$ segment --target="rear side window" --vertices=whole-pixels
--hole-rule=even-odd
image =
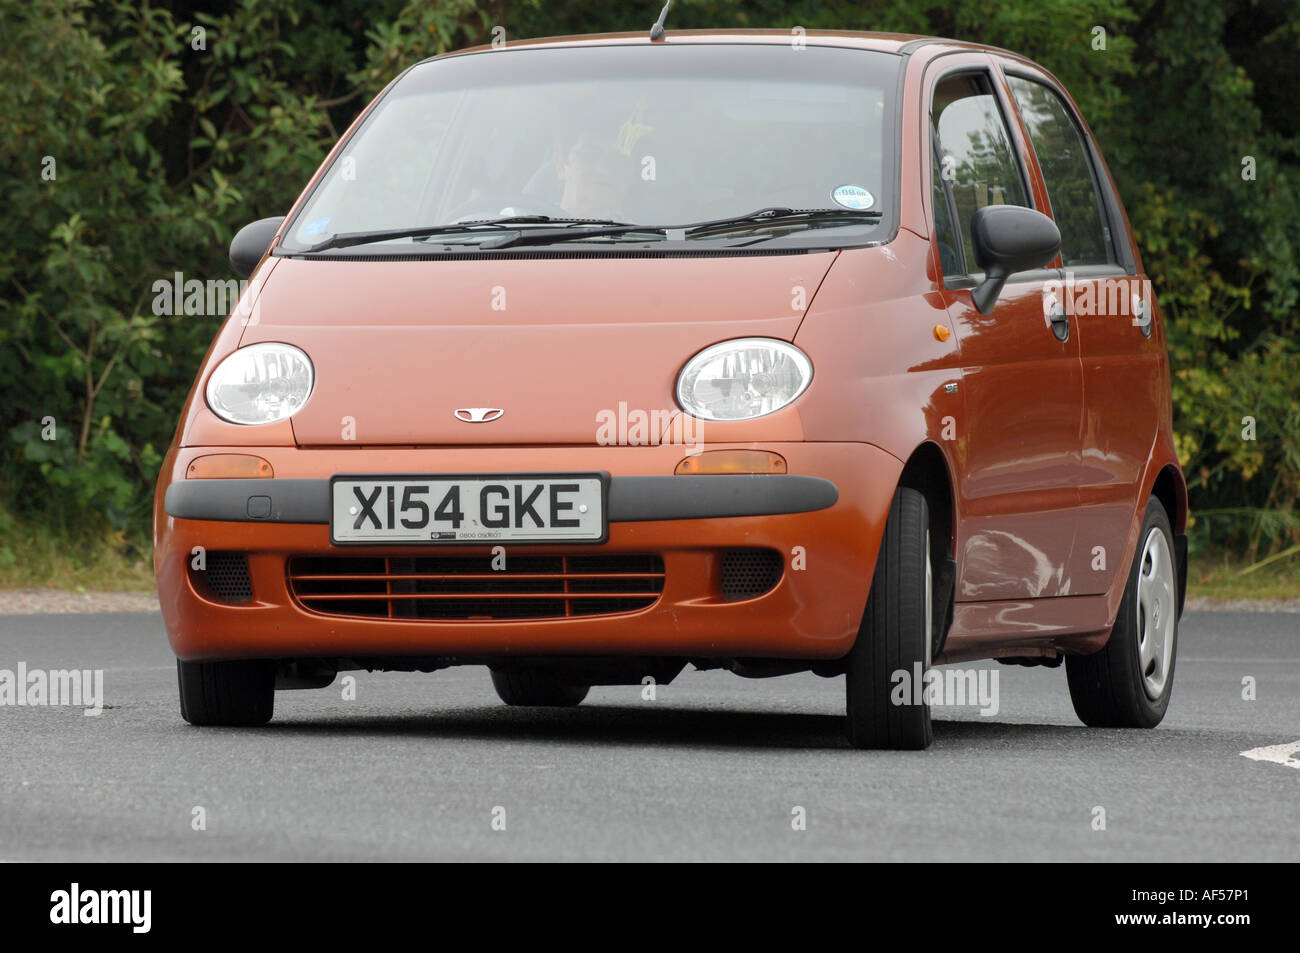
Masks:
[[[1062,100],[1049,86],[1017,76],[1007,76],[1008,81],[1038,159],[1049,197],[1053,216],[1062,235],[1062,260],[1065,266],[1105,264],[1114,260],[1093,170],[1082,134]]]
[[[945,78],[936,85],[932,109],[932,117],[939,146],[942,179],[952,193],[957,215],[957,222],[968,270],[976,267],[970,229],[971,218],[976,210],[988,205],[1009,204],[1029,207],[1025,185],[999,104],[986,73],[971,73]]]

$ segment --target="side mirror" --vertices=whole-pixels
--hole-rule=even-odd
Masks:
[[[1045,266],[1059,254],[1061,239],[1059,230],[1053,221],[1038,211],[1016,205],[992,205],[976,210],[971,221],[972,240],[977,264],[985,272],[985,279],[972,293],[975,305],[982,314],[989,314],[1006,280],[1012,274]]]
[[[232,240],[229,251],[229,261],[234,272],[241,278],[248,278],[254,269],[264,256],[280,227],[285,220],[285,216],[276,216],[255,221],[240,229]]]

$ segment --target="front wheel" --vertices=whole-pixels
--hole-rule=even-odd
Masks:
[[[267,723],[273,715],[276,663],[268,661],[237,661],[191,662],[177,660],[180,705],[182,717],[191,724],[201,726],[258,726]]]
[[[893,497],[862,622],[847,664],[847,716],[849,743],[858,748],[921,750],[932,744],[933,733],[924,677],[930,665],[933,640],[933,585],[928,510],[924,496],[913,488],[899,487]]]
[[[1176,650],[1178,611],[1178,568],[1175,564],[1172,527],[1162,504],[1154,498],[1147,507],[1137,550],[1116,621],[1107,644],[1101,651],[1085,656],[1066,656],[1066,670],[1072,702],[1079,719],[1091,727],[1153,728],[1160,723],[1167,709],[1173,681]]]

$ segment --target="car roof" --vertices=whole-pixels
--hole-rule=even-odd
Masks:
[[[596,34],[579,34],[566,36],[509,40],[504,48],[547,47],[560,47],[665,43],[710,44],[757,44],[766,45],[789,42],[794,34],[791,29],[734,29],[668,30],[662,41],[650,41],[648,28],[643,31]],[[991,52],[1026,60],[1022,55],[1000,48],[978,43],[924,35],[861,31],[821,30],[805,30],[802,36],[818,45],[829,45],[900,54],[908,54],[919,47],[935,45],[952,48]],[[501,48],[486,44],[445,53],[432,59],[487,51]]]

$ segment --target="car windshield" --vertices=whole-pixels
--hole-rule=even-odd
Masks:
[[[472,244],[500,237],[500,230],[446,228],[464,222],[530,217],[508,226],[515,231],[588,221],[673,226],[746,215],[760,209],[829,209],[877,213],[805,217],[796,224],[771,212],[748,226],[750,232],[823,229],[839,243],[866,242],[893,198],[890,182],[898,57],[887,52],[782,44],[608,45],[499,50],[427,61],[412,68],[392,87],[337,156],[285,233],[281,253],[302,253],[339,235],[429,228],[433,233],[351,241],[396,251],[413,243]],[[585,241],[645,241],[646,232],[608,232]],[[684,240],[668,231],[657,238]]]

